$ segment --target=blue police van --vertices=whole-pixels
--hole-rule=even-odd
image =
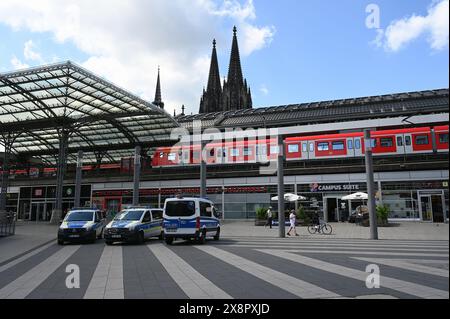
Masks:
[[[108,246],[116,242],[136,242],[141,244],[147,239],[154,237],[158,237],[159,239],[163,239],[163,210],[143,207],[131,207],[121,211],[105,228],[104,235],[105,242]]]
[[[63,245],[66,242],[79,242],[83,241],[94,242],[102,237],[102,236],[106,222],[102,215],[101,211],[95,208],[72,208],[66,215],[58,229],[57,241],[59,245]]]
[[[207,237],[211,237],[215,240],[219,240],[220,236],[220,213],[216,210],[212,201],[203,198],[187,197],[180,197],[166,199],[164,206],[164,212],[163,216],[164,220],[164,234],[165,242],[170,245],[174,240],[178,238],[186,240],[195,239],[199,244],[204,244]]]

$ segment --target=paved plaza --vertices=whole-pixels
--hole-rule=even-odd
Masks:
[[[169,247],[158,239],[148,241],[143,245],[120,245],[106,246],[101,239],[94,244],[57,246],[56,241],[56,227],[44,224],[27,223],[18,225],[16,236],[0,239],[0,298],[53,298],[120,299],[124,298],[181,299],[273,299],[320,298],[449,298],[449,274],[448,225],[410,222],[401,223],[395,227],[379,228],[380,240],[368,240],[369,232],[368,228],[345,223],[333,224],[334,235],[310,235],[303,226],[298,228],[300,236],[296,237],[278,238],[278,227],[268,228],[254,226],[251,222],[228,222],[223,223],[221,241],[210,240],[204,245],[197,245],[179,240]],[[66,285],[67,265],[77,265],[80,270],[80,288],[69,289]],[[380,287],[368,289],[365,280],[370,274],[365,268],[372,264],[378,266],[380,273]]]

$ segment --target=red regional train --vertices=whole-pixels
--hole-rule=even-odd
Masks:
[[[413,154],[441,152],[449,152],[449,126],[425,127],[371,131],[373,156]],[[363,132],[317,135],[311,136],[291,137],[285,138],[285,154],[288,161],[363,157],[365,149]],[[267,139],[265,140],[256,140],[216,143],[209,143],[205,150],[208,165],[238,164],[262,162],[275,160],[278,153],[277,139]],[[200,165],[200,145],[185,145],[187,146],[163,147],[157,148],[152,159],[152,167],[174,167],[182,165]]]

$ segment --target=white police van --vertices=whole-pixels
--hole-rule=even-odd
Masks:
[[[170,245],[175,239],[179,238],[187,240],[194,239],[201,244],[205,243],[206,237],[213,237],[215,241],[220,239],[220,214],[215,208],[213,203],[209,200],[201,198],[189,197],[180,197],[166,199],[164,207],[164,223],[163,225],[165,242]]]
[[[95,208],[73,208],[67,213],[58,230],[57,240],[59,245],[62,245],[66,242],[84,241],[95,242],[96,239],[101,239],[105,225],[105,220],[102,215],[101,211]]]
[[[147,238],[156,237],[163,238],[163,232],[162,228],[163,220],[163,209],[155,209],[143,207],[131,207],[121,211],[106,227],[104,234],[104,238],[107,245],[111,245],[115,242],[136,242],[142,244]]]

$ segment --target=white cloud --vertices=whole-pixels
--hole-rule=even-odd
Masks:
[[[17,70],[29,68],[29,65],[20,61],[15,55],[11,58],[10,63],[14,70]]]
[[[394,21],[387,27],[383,35],[380,38],[380,33],[378,33],[376,42],[379,46],[383,46],[386,50],[395,52],[405,47],[407,44],[425,34],[432,50],[441,50],[449,46],[449,0],[442,0],[440,1],[433,1],[433,2],[428,9],[428,14],[424,16],[414,14],[409,17]]]
[[[37,61],[41,63],[43,62],[42,58],[40,54],[34,51],[34,48],[35,46],[32,40],[28,40],[24,45],[24,56],[26,60],[28,60]]]
[[[68,0],[64,1],[47,0],[22,1],[18,0],[0,0],[0,23],[4,23],[16,30],[27,30],[40,33],[49,32],[57,43],[71,42],[80,50],[90,57],[78,63],[121,86],[136,93],[149,100],[153,100],[156,81],[157,65],[161,66],[162,92],[167,111],[171,114],[183,104],[187,106],[187,113],[197,112],[202,88],[207,80],[212,38],[216,38],[223,43],[232,36],[230,25],[236,24],[239,29],[239,39],[243,54],[247,55],[268,45],[274,34],[274,28],[270,26],[255,26],[256,11],[252,0],[228,0],[217,2],[217,0],[132,0],[128,1],[116,0]],[[34,50],[32,41],[25,56],[29,60],[37,59],[39,54]]]
[[[266,85],[264,84],[262,84],[259,89],[262,94],[266,96],[269,94],[269,91]]]

